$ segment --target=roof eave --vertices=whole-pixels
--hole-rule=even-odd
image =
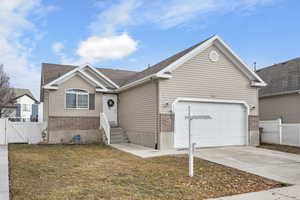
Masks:
[[[103,88],[106,89],[103,84],[101,84],[97,81],[96,81],[82,70],[84,67],[88,67],[92,70],[97,74],[103,78],[115,87],[118,88],[119,88],[119,86],[106,76],[102,73],[97,70],[91,65],[88,63],[85,64],[80,66],[68,72],[54,80],[48,83],[41,88],[48,89],[58,89],[58,87],[53,87],[52,85],[62,81],[66,78],[74,73],[78,72],[82,74],[90,80],[98,85]]]
[[[171,75],[163,74],[154,74],[150,75],[138,80],[125,85],[115,90],[118,92],[120,92],[131,88],[136,86],[147,82],[151,80],[162,79],[168,79],[172,77]]]

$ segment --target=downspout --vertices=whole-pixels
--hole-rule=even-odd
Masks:
[[[161,148],[159,147],[160,137],[160,118],[159,109],[160,105],[159,102],[160,104],[159,97],[159,79],[157,79],[156,82],[156,142],[155,149]]]

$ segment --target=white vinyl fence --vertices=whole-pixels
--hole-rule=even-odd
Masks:
[[[277,120],[260,121],[259,126],[259,127],[263,129],[262,136],[262,142],[265,143],[278,144],[294,146],[300,146],[300,124],[285,124],[281,122],[281,118]]]
[[[35,144],[41,142],[42,142],[42,132],[44,128],[44,124],[43,123],[31,122],[12,122],[5,118],[6,119],[1,118],[3,119],[0,119],[0,144],[19,143],[24,143]]]

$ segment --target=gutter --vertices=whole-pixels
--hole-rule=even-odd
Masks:
[[[268,85],[264,82],[251,81],[251,86],[254,87],[264,87]]]
[[[293,91],[279,92],[271,94],[263,95],[259,96],[259,98],[265,98],[269,97],[278,96],[289,94],[300,94],[300,90],[291,90]]]

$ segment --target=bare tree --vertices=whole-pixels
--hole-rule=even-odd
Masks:
[[[15,103],[15,99],[14,101],[15,96],[14,92],[10,87],[9,77],[7,73],[5,73],[4,68],[2,63],[0,66],[0,118],[2,117],[3,111],[6,108],[13,106],[13,104]]]

